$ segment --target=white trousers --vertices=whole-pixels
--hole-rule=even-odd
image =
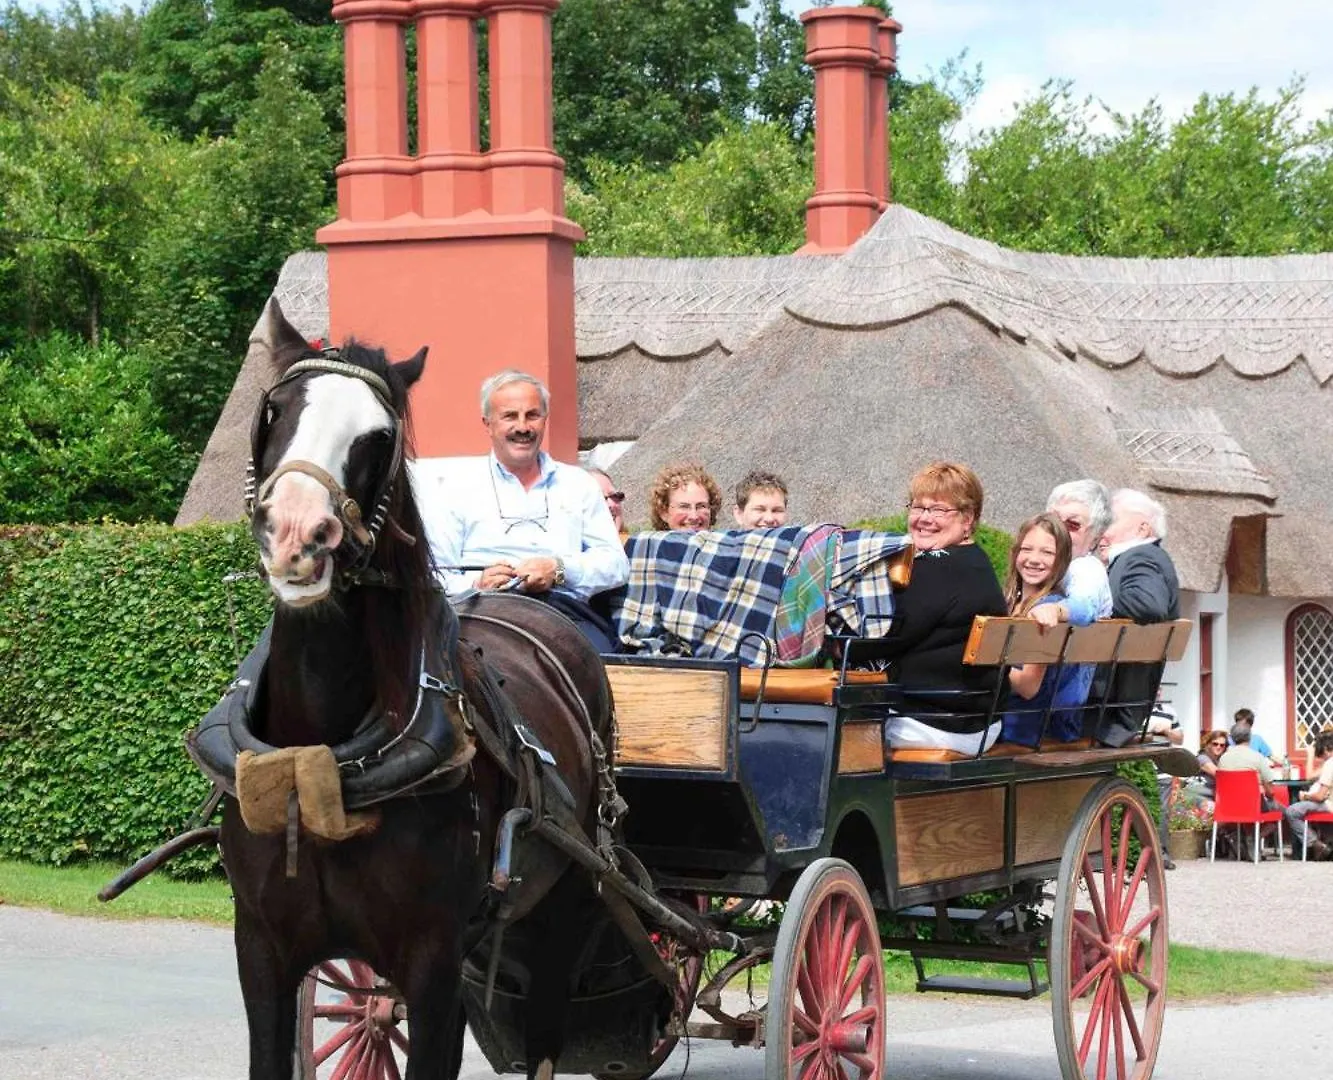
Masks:
[[[886,745],[892,749],[936,748],[952,750],[964,754],[975,755],[991,747],[998,739],[1001,729],[1001,723],[997,721],[989,726],[984,732],[972,733],[957,733],[944,730],[907,716],[893,715],[886,720],[884,726],[884,737]]]

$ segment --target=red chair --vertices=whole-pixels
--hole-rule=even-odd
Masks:
[[[1310,837],[1311,826],[1319,824],[1333,824],[1333,812],[1323,811],[1313,811],[1305,816],[1306,829],[1302,851],[1302,862],[1308,861],[1308,845]]]
[[[1261,825],[1276,823],[1279,860],[1283,860],[1282,810],[1264,811],[1261,807],[1261,792],[1258,773],[1252,770],[1219,770],[1215,774],[1216,794],[1210,856],[1210,862],[1215,861],[1218,825],[1236,824],[1237,859],[1241,852],[1241,825],[1254,824],[1254,863],[1258,865]]]

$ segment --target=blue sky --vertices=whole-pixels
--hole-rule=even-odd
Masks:
[[[894,15],[905,27],[899,40],[900,70],[909,78],[923,77],[966,49],[970,63],[981,62],[985,85],[967,126],[983,127],[1006,120],[1015,102],[1035,92],[1048,78],[1070,78],[1080,96],[1091,95],[1118,111],[1136,111],[1154,96],[1171,116],[1181,114],[1205,91],[1245,93],[1252,85],[1270,94],[1297,74],[1307,77],[1306,114],[1312,118],[1333,109],[1333,0],[1271,0],[1267,4],[1229,0],[1063,0],[893,0]],[[797,13],[810,5],[800,0],[786,0],[787,9]]]

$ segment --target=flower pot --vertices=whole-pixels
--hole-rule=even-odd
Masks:
[[[1205,849],[1205,843],[1209,834],[1200,831],[1190,830],[1170,830],[1169,835],[1169,847],[1172,858],[1177,861],[1203,858]]]

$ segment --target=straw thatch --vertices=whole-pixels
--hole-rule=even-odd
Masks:
[[[644,520],[647,481],[663,462],[681,457],[704,461],[726,488],[753,467],[784,473],[799,517],[854,521],[902,503],[910,473],[931,458],[957,458],[976,467],[987,487],[986,521],[1009,529],[1039,507],[1055,482],[1087,475],[1152,491],[1169,507],[1171,549],[1186,589],[1213,590],[1220,581],[1237,522],[1266,519],[1266,565],[1248,576],[1276,596],[1333,594],[1333,487],[1325,466],[1333,455],[1333,255],[1257,259],[1151,260],[1090,259],[1011,252],[964,235],[901,207],[891,207],[872,231],[841,258],[701,259],[582,259],[576,265],[581,442],[639,439],[615,467],[616,482],[631,493],[630,520]],[[255,382],[247,363],[181,511],[181,520],[240,515],[239,477]],[[327,332],[322,255],[303,254],[286,266],[275,293],[312,337]]]

